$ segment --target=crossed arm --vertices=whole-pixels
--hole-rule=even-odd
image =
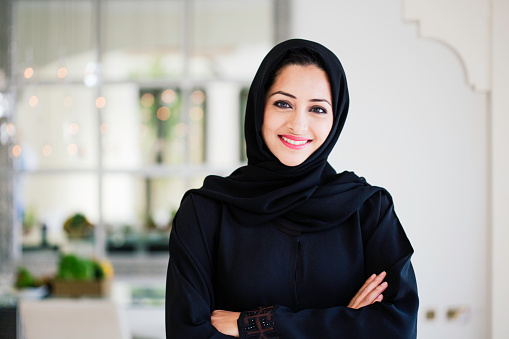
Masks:
[[[348,305],[349,308],[358,309],[383,300],[383,291],[387,288],[388,283],[383,281],[387,272],[383,272],[378,275],[374,274],[370,276],[352,299]],[[234,312],[223,310],[216,310],[212,312],[211,319],[211,323],[221,333],[235,337],[239,337],[239,333],[237,323],[237,321],[241,313],[239,312]]]
[[[418,302],[416,280],[410,260],[413,251],[400,225],[391,208],[390,201],[382,202],[379,221],[374,224],[374,228],[367,228],[372,224],[364,223],[363,234],[364,244],[365,270],[369,272],[386,270],[380,274],[370,276],[346,306],[306,309],[295,312],[290,308],[280,305],[273,305],[271,313],[276,323],[277,333],[282,337],[326,337],[351,338],[353,333],[360,337],[367,337],[375,334],[380,338],[388,338],[415,339]],[[230,338],[239,336],[239,329],[245,333],[246,328],[239,327],[239,321],[248,319],[246,312],[239,313],[211,308],[214,303],[213,284],[210,278],[213,274],[212,269],[210,249],[206,244],[213,243],[214,235],[209,228],[201,228],[192,202],[188,200],[182,207],[188,210],[182,213],[175,224],[170,239],[170,261],[168,269],[166,303],[166,324],[168,337],[177,338],[187,337],[200,338]],[[380,203],[378,199],[373,199],[371,205]],[[208,214],[215,209],[207,208]],[[213,219],[219,216],[207,217]]]

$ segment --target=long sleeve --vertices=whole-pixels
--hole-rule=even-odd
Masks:
[[[182,203],[173,224],[172,232],[170,238],[170,257],[167,274],[166,297],[166,330],[167,338],[177,339],[186,338],[200,339],[205,338],[233,338],[217,331],[211,324],[211,314],[214,304],[214,287],[212,281],[212,269],[210,249],[207,245],[207,238],[211,235],[201,228],[196,215],[192,199],[189,195]]]
[[[242,313],[238,322],[241,338],[265,338],[259,334],[268,333],[267,338],[372,338],[403,339],[416,338],[416,328],[418,304],[417,287],[414,273],[410,260],[413,250],[395,214],[390,197],[384,193],[378,193],[368,201],[359,212],[359,220],[362,225],[362,235],[364,252],[365,278],[374,273],[387,272],[388,289],[384,293],[384,300],[357,310],[342,306],[319,309],[306,309],[295,312],[288,307],[280,306],[266,307]]]

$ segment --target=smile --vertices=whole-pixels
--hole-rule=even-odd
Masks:
[[[311,141],[312,140],[302,138],[298,138],[294,137],[291,138],[287,136],[283,136],[281,135],[279,136],[284,145],[292,149],[301,149],[307,146]]]

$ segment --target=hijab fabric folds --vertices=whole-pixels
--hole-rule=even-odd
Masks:
[[[349,98],[345,73],[339,60],[330,50],[315,42],[299,39],[291,39],[276,45],[267,55],[262,62],[251,85],[248,96],[245,120],[245,130],[248,164],[236,170],[229,177],[208,176],[205,180],[202,188],[189,191],[225,203],[235,218],[241,225],[252,227],[275,219],[282,230],[290,233],[315,232],[336,226],[353,214],[373,193],[382,189],[368,184],[352,172],[337,174],[327,161],[329,155],[339,137],[347,116],[349,104]],[[321,58],[330,83],[333,111],[333,124],[330,134],[322,145],[300,165],[291,167],[283,164],[269,151],[263,140],[261,132],[264,114],[265,96],[270,75],[289,51],[303,49],[311,50]]]

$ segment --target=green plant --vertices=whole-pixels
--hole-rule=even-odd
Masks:
[[[101,280],[105,279],[106,274],[104,271],[103,265],[99,261],[91,259],[81,258],[73,254],[62,255],[60,261],[57,276],[58,279],[67,280],[73,280],[88,281],[97,279]]]
[[[15,287],[19,288],[38,287],[42,285],[42,283],[40,279],[35,278],[31,272],[25,267],[20,265],[17,269],[16,279],[15,283]]]
[[[94,266],[91,260],[85,259],[80,258],[75,255],[69,254],[71,255],[63,255],[60,260],[59,267],[57,275],[58,278],[64,280],[82,280],[86,281],[94,279]]]

